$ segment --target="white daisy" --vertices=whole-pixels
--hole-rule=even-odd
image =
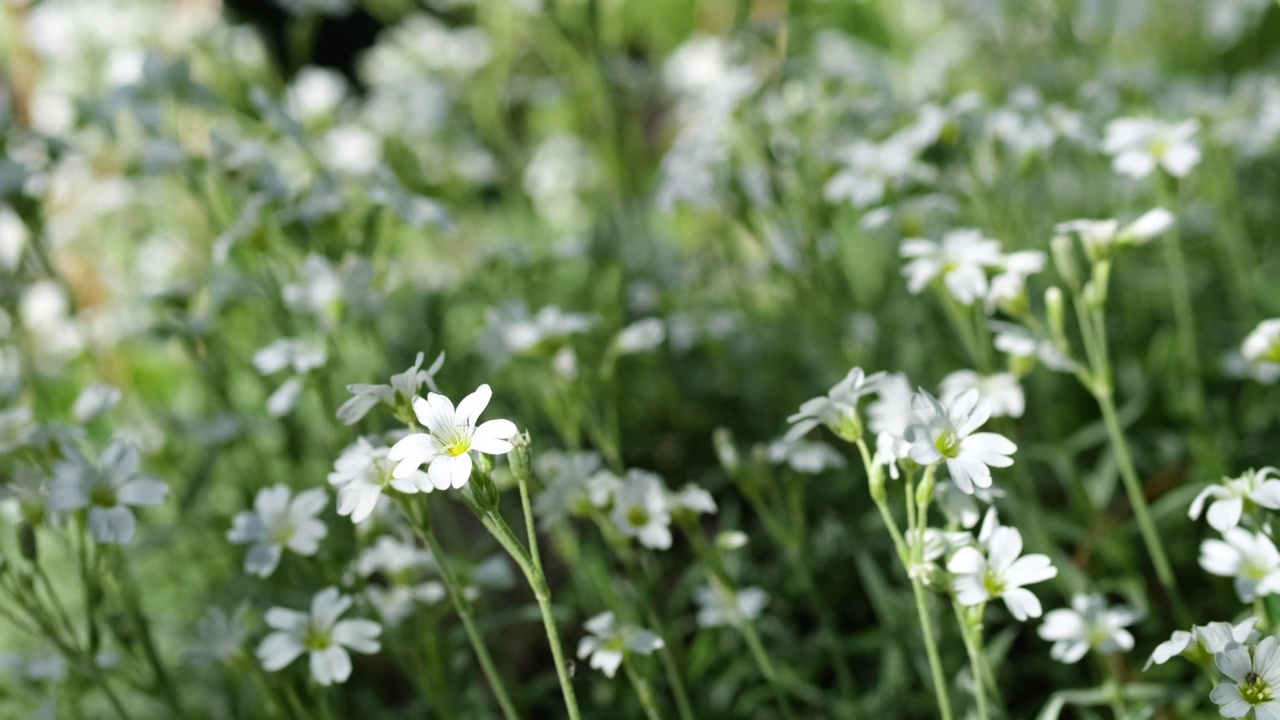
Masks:
[[[612,520],[624,536],[637,538],[642,545],[656,549],[669,549],[672,543],[670,506],[665,485],[658,475],[642,470],[632,469],[627,472],[625,481],[613,496]]]
[[[1073,596],[1071,609],[1057,609],[1047,613],[1038,631],[1040,638],[1055,642],[1049,654],[1054,659],[1067,664],[1077,663],[1092,648],[1103,654],[1132,650],[1135,638],[1125,628],[1138,620],[1136,615],[1128,606],[1109,607],[1102,595],[1077,593]]]
[[[275,631],[265,637],[257,649],[257,656],[265,669],[272,672],[283,669],[305,652],[309,653],[310,672],[313,679],[322,686],[345,682],[350,676],[352,665],[348,650],[364,654],[375,654],[381,649],[377,639],[381,632],[380,624],[366,619],[338,619],[352,604],[351,598],[341,594],[335,586],[323,589],[313,597],[309,613],[273,606],[265,615],[266,623]]]
[[[135,446],[118,439],[111,442],[103,451],[97,466],[78,453],[71,453],[67,459],[54,463],[52,481],[49,487],[49,507],[56,511],[70,511],[88,507],[88,526],[97,542],[107,544],[128,544],[136,532],[136,520],[130,507],[161,505],[167,495],[168,485],[156,478],[138,475],[140,456]]]
[[[948,571],[955,575],[953,583],[957,601],[963,606],[975,606],[1001,597],[1012,615],[1020,621],[1041,615],[1042,609],[1038,598],[1023,586],[1049,580],[1058,574],[1047,555],[1035,554],[1020,557],[1023,545],[1021,534],[1014,528],[998,527],[988,542],[987,556],[974,546],[961,548],[952,555],[947,565]]]
[[[948,232],[940,242],[924,239],[906,239],[899,250],[902,257],[911,259],[903,269],[910,293],[919,294],[933,280],[940,277],[953,297],[964,305],[969,305],[987,293],[988,284],[986,268],[999,266],[1001,261],[1000,244],[997,240],[987,238],[977,229],[961,229]]]
[[[783,437],[788,441],[795,441],[820,425],[825,425],[840,437],[851,441],[861,436],[861,424],[858,414],[858,404],[861,398],[877,391],[881,380],[887,375],[883,371],[867,376],[860,367],[855,367],[825,395],[805,401],[796,413],[788,417],[787,422],[793,425]]]
[[[434,488],[427,474],[415,468],[402,477],[393,477],[393,470],[398,466],[390,456],[390,449],[383,446],[375,447],[361,436],[356,442],[344,449],[327,478],[330,485],[338,488],[338,515],[350,516],[353,523],[362,522],[373,512],[382,494],[388,487],[403,493],[431,492]]]
[[[517,432],[516,424],[504,419],[491,420],[477,426],[477,419],[487,406],[492,394],[489,384],[482,384],[455,407],[446,396],[432,392],[426,399],[414,397],[413,408],[419,422],[427,429],[427,433],[414,433],[397,442],[390,450],[387,458],[398,462],[392,474],[396,478],[407,478],[425,463],[429,464],[427,475],[436,489],[460,488],[467,484],[472,471],[471,451],[495,455],[507,454],[513,447],[509,441]]]
[[[233,518],[233,525],[227,534],[227,540],[237,544],[252,544],[244,560],[244,571],[264,578],[270,576],[278,565],[284,547],[301,556],[312,556],[318,549],[320,540],[327,536],[327,526],[317,516],[327,503],[327,494],[321,487],[301,492],[295,498],[288,486],[281,484],[259,490],[255,498],[253,510],[240,512]]]
[[[916,423],[908,429],[907,438],[912,444],[910,458],[924,467],[944,460],[949,473],[958,488],[967,493],[972,492],[975,487],[986,488],[991,485],[990,467],[1008,467],[1014,462],[1010,456],[1016,450],[1016,445],[1003,436],[995,433],[973,433],[990,417],[990,403],[979,395],[977,390],[971,389],[962,393],[946,406],[924,390],[917,393],[913,399]]]
[[[1280,554],[1272,541],[1263,533],[1255,534],[1242,528],[1236,527],[1223,532],[1223,540],[1209,539],[1202,542],[1199,563],[1205,571],[1215,575],[1234,578],[1234,587],[1241,601],[1252,602],[1256,597],[1269,595],[1280,591]]]
[[[1196,496],[1189,509],[1189,518],[1196,521],[1203,511],[1206,500],[1213,499],[1208,509],[1207,520],[1214,529],[1223,532],[1237,526],[1246,511],[1251,512],[1255,506],[1275,510],[1280,508],[1280,471],[1273,467],[1265,467],[1260,470],[1250,469],[1238,478],[1224,478],[1221,484],[1211,485]]]
[[[625,656],[631,653],[648,655],[665,646],[663,640],[655,634],[645,629],[629,625],[618,625],[613,612],[606,612],[592,618],[586,622],[584,627],[590,634],[580,640],[577,653],[579,659],[589,659],[589,666],[602,671],[610,678],[614,677]]]
[[[1122,118],[1108,122],[1102,146],[1103,151],[1113,157],[1112,169],[1119,174],[1138,179],[1147,177],[1158,165],[1175,177],[1186,177],[1201,160],[1201,152],[1194,139],[1199,129],[1199,122],[1193,118],[1173,125],[1154,119]]]
[[[1280,720],[1280,642],[1274,637],[1265,637],[1251,651],[1247,646],[1235,645],[1214,656],[1215,666],[1232,681],[1216,685],[1211,692],[1210,699],[1218,705],[1221,716],[1229,718],[1243,717],[1253,710],[1257,720]]]

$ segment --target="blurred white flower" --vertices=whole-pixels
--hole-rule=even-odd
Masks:
[[[791,441],[782,439],[772,442],[768,447],[768,459],[775,464],[785,463],[794,471],[807,474],[818,474],[830,469],[839,469],[846,465],[846,459],[830,445],[817,441],[797,440]]]
[[[548,348],[557,348],[571,335],[584,333],[595,324],[595,318],[589,314],[566,312],[554,305],[541,308],[537,313],[530,315],[522,303],[504,307],[505,312],[492,311],[486,315],[491,330],[499,339],[507,354],[520,355]]]
[[[104,449],[96,466],[77,452],[53,464],[53,481],[49,487],[49,507],[56,511],[69,511],[87,508],[89,528],[97,542],[107,544],[128,544],[136,533],[136,520],[130,507],[155,506],[163,502],[169,490],[168,486],[157,478],[138,475],[140,456],[135,446],[116,439]]]
[[[278,566],[284,547],[303,557],[314,555],[329,528],[317,517],[327,503],[327,495],[323,488],[313,488],[294,496],[288,486],[281,484],[260,489],[255,498],[253,510],[240,512],[233,519],[233,526],[227,533],[227,540],[237,544],[252,544],[244,559],[245,572],[264,578],[270,576]]]
[[[699,608],[697,615],[697,624],[704,629],[728,625],[736,627],[754,621],[768,604],[770,595],[759,587],[749,587],[740,589],[735,592],[718,584],[698,587],[694,592],[694,599]]]
[[[72,408],[72,413],[78,423],[84,424],[89,422],[116,406],[122,398],[121,390],[109,384],[95,383],[86,386],[77,397]]]
[[[231,668],[239,658],[248,634],[246,619],[250,605],[241,603],[230,616],[220,607],[209,607],[202,616],[197,625],[197,637],[185,647],[182,654],[183,660],[186,664],[201,665],[215,662]]]
[[[1117,249],[1143,245],[1155,237],[1161,235],[1174,225],[1176,218],[1172,213],[1162,208],[1156,208],[1145,213],[1129,224],[1121,228],[1117,220],[1092,220],[1084,219],[1068,221],[1055,225],[1055,232],[1063,235],[1076,234],[1089,257],[1095,259],[1105,258]]]
[[[588,209],[579,196],[580,192],[590,189],[596,182],[599,174],[596,162],[589,145],[575,136],[559,134],[544,139],[535,149],[523,173],[522,184],[540,214],[553,223],[568,227],[578,227],[588,215]]]
[[[964,493],[952,482],[938,482],[935,488],[935,501],[949,522],[953,522],[966,529],[972,529],[984,517],[977,501],[991,505],[995,498],[1004,496],[1004,491],[998,488],[975,488],[972,493]],[[995,517],[992,513],[988,518],[994,521]]]
[[[282,298],[289,308],[312,314],[327,324],[333,324],[338,319],[344,287],[344,279],[342,274],[327,258],[313,253],[307,255],[300,269],[300,280],[287,284],[282,289]]]
[[[880,383],[887,375],[883,371],[867,376],[860,367],[855,367],[825,395],[805,401],[796,413],[786,419],[792,426],[783,437],[786,442],[796,441],[819,425],[825,425],[841,438],[851,441],[862,436],[862,426],[857,407],[862,397],[878,391]]]
[[[319,153],[329,168],[337,172],[357,176],[368,176],[382,163],[382,141],[375,133],[361,126],[350,124],[334,126],[320,138]]]
[[[905,436],[907,429],[913,422],[914,414],[912,407],[912,399],[913,393],[907,375],[900,373],[891,373],[883,376],[877,384],[877,398],[868,405],[868,427],[877,435],[885,433],[898,438]]]
[[[666,550],[672,546],[672,534],[670,529],[671,511],[665,485],[660,476],[643,470],[628,469],[624,483],[613,493],[613,509],[611,515],[614,524],[624,536],[637,538],[644,547]]]
[[[329,484],[337,488],[338,512],[339,516],[350,516],[353,523],[360,523],[370,516],[387,487],[406,494],[432,491],[434,487],[427,474],[421,471],[415,466],[406,474],[396,478],[393,473],[398,464],[390,457],[390,449],[384,446],[374,446],[362,437],[342,451],[327,479]]]
[[[949,406],[955,403],[961,394],[971,389],[977,390],[981,397],[987,400],[993,417],[1007,417],[1020,418],[1025,410],[1025,400],[1023,391],[1016,377],[1011,373],[999,373],[987,376],[983,376],[971,370],[958,370],[945,377],[940,384],[940,399],[943,404]]]
[[[1236,527],[1223,532],[1223,540],[1207,539],[1201,545],[1199,563],[1205,571],[1218,576],[1234,578],[1234,587],[1241,602],[1251,602],[1257,597],[1270,595],[1280,591],[1280,553],[1273,542],[1263,533],[1256,534],[1242,528]]]
[[[18,406],[0,411],[0,452],[6,453],[24,446],[30,442],[37,429],[31,409],[26,406]]]
[[[955,299],[965,305],[970,305],[977,299],[986,295],[988,286],[986,269],[1000,266],[1002,258],[999,241],[984,236],[978,229],[959,229],[946,232],[941,242],[916,238],[904,240],[900,249],[901,256],[911,260],[903,267],[903,275],[907,278],[908,290],[914,294],[920,294],[934,279],[941,278],[946,288]]]
[[[985,299],[985,307],[988,314],[992,313],[998,308],[1017,308],[1025,305],[1027,300],[1026,281],[1029,276],[1040,272],[1045,268],[1047,260],[1045,253],[1038,251],[1019,251],[1002,256],[999,274],[992,278]]]
[[[879,204],[885,199],[888,190],[906,185],[912,182],[930,182],[936,177],[936,170],[917,158],[921,148],[906,135],[899,133],[878,144],[860,139],[841,150],[836,158],[845,166],[829,179],[824,187],[824,197],[829,202],[848,202],[854,207],[860,209]]]
[[[9,205],[0,202],[0,272],[13,273],[17,270],[22,258],[23,253],[29,240],[29,233],[26,226],[17,214]]]
[[[1219,706],[1219,715],[1229,718],[1245,717],[1252,709],[1257,720],[1274,720],[1280,716],[1280,642],[1275,637],[1269,636],[1262,639],[1254,649],[1241,645],[1232,645],[1214,657],[1215,666],[1231,681],[1217,684],[1210,693],[1210,699]]]
[[[356,562],[355,569],[360,576],[366,578],[376,573],[380,573],[394,577],[413,569],[435,568],[435,560],[430,551],[411,543],[404,542],[390,535],[380,535],[372,545],[362,550]]]
[[[1193,626],[1190,631],[1179,630],[1174,632],[1170,638],[1157,646],[1145,665],[1144,670],[1153,664],[1160,665],[1179,655],[1201,662],[1207,661],[1233,644],[1248,644],[1256,641],[1260,634],[1253,627],[1260,621],[1255,615],[1235,625],[1224,622],[1212,622],[1202,626]]]
[[[1201,160],[1201,152],[1194,139],[1199,130],[1199,122],[1194,119],[1172,124],[1153,119],[1121,118],[1107,124],[1102,150],[1113,158],[1112,167],[1117,174],[1139,179],[1147,177],[1158,165],[1171,175],[1179,178],[1187,176]]]
[[[1047,555],[1033,554],[1020,557],[1023,546],[1021,534],[1014,528],[1000,527],[995,529],[989,541],[986,555],[976,547],[967,547],[957,550],[948,561],[947,570],[955,575],[953,583],[957,601],[964,606],[975,606],[1000,597],[1012,615],[1020,621],[1040,616],[1042,612],[1040,600],[1024,586],[1054,578],[1058,572]]]
[[[719,549],[729,551],[740,549],[746,545],[749,541],[749,537],[743,531],[721,531],[715,538],[715,544]]]
[[[1070,609],[1056,609],[1046,614],[1038,632],[1042,639],[1055,642],[1050,652],[1051,658],[1067,664],[1077,663],[1092,648],[1103,654],[1132,650],[1135,638],[1125,628],[1137,621],[1137,615],[1127,606],[1110,607],[1102,595],[1077,593],[1073,596]]]
[[[666,336],[665,326],[662,319],[651,317],[636,321],[621,330],[615,339],[614,344],[620,354],[631,354],[651,351],[661,345]]]
[[[1246,337],[1241,348],[1241,354],[1253,371],[1254,376],[1264,383],[1273,383],[1280,378],[1280,318],[1272,318],[1262,322]]]
[[[917,422],[908,429],[907,438],[912,444],[910,454],[911,460],[925,466],[944,461],[952,480],[960,490],[970,494],[976,488],[988,488],[991,484],[991,467],[1008,467],[1014,462],[1010,456],[1016,451],[1016,445],[1000,434],[987,432],[979,433],[973,432],[990,418],[990,403],[975,390],[969,389],[945,405],[923,390],[917,393],[912,400]]]
[[[611,678],[615,676],[617,670],[627,654],[649,655],[665,646],[663,640],[652,632],[632,625],[618,625],[613,612],[606,612],[592,618],[585,623],[585,628],[589,634],[580,640],[577,652],[579,659],[589,659],[589,666],[594,669],[599,669]]]
[[[460,488],[467,484],[472,471],[471,451],[495,455],[507,454],[513,448],[509,441],[517,432],[516,424],[504,419],[491,420],[476,426],[478,417],[488,405],[492,394],[489,384],[482,384],[455,407],[445,395],[431,392],[426,399],[415,397],[412,404],[418,420],[428,432],[408,435],[392,446],[387,458],[398,462],[393,472],[394,478],[405,478],[416,472],[423,463],[429,464],[427,476],[436,489]]]
[[[346,390],[354,395],[340,406],[336,416],[346,425],[353,425],[361,419],[377,404],[381,403],[395,410],[401,403],[408,403],[416,396],[424,383],[431,392],[439,392],[433,377],[440,371],[446,356],[442,351],[427,369],[422,369],[425,353],[419,352],[416,356],[414,364],[403,372],[392,376],[388,384],[375,385],[371,384],[356,384],[348,385]]]
[[[687,512],[694,515],[701,514],[715,514],[718,509],[716,502],[707,490],[693,483],[688,483],[679,490],[669,493],[667,498],[669,510],[673,513]]]
[[[252,358],[252,364],[260,374],[269,375],[288,368],[299,374],[304,374],[325,364],[328,356],[322,343],[316,340],[293,338],[282,338],[257,351]]]
[[[327,587],[313,597],[309,613],[278,607],[269,608],[265,616],[266,624],[275,631],[264,638],[256,653],[264,669],[273,672],[283,669],[304,653],[309,653],[310,676],[321,686],[345,682],[350,676],[352,665],[348,650],[364,654],[375,654],[381,649],[378,639],[382,629],[378,623],[365,619],[338,620],[352,604],[351,598],[341,594],[336,587]]]
[[[347,93],[347,84],[345,78],[339,73],[331,69],[314,66],[307,66],[298,71],[285,94],[285,107],[293,117],[304,123],[325,117],[332,113],[344,99]]]
[[[1189,509],[1189,518],[1196,521],[1203,511],[1206,501],[1212,498],[1207,517],[1210,526],[1219,531],[1224,532],[1238,525],[1245,510],[1252,511],[1255,506],[1275,510],[1280,508],[1280,471],[1273,467],[1265,467],[1259,470],[1250,469],[1237,478],[1224,478],[1221,484],[1211,485],[1196,496]]]
[[[537,475],[545,482],[545,487],[534,499],[533,508],[540,521],[539,525],[544,529],[549,529],[561,523],[568,517],[588,514],[594,508],[607,504],[607,500],[600,503],[592,502],[588,480],[601,468],[602,462],[600,456],[593,452],[572,452],[548,451],[540,454],[533,460]]]

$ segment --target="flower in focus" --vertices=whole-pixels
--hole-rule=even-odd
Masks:
[[[353,425],[361,419],[377,404],[381,403],[395,409],[402,403],[409,403],[418,393],[424,382],[431,392],[439,392],[433,378],[443,365],[445,354],[441,352],[429,368],[422,370],[425,354],[419,351],[413,365],[404,372],[394,375],[390,379],[390,383],[385,385],[357,384],[347,385],[347,391],[353,394],[337,411],[337,418],[347,425]]]
[[[1199,122],[1193,118],[1173,125],[1153,119],[1121,118],[1107,124],[1102,150],[1112,157],[1112,167],[1116,173],[1136,179],[1146,178],[1158,165],[1171,175],[1179,178],[1186,177],[1201,160],[1201,152],[1194,139],[1199,129]]]
[[[1205,571],[1218,576],[1234,578],[1234,587],[1241,602],[1252,602],[1255,598],[1280,592],[1280,554],[1272,541],[1263,533],[1255,534],[1242,528],[1236,527],[1223,532],[1223,540],[1209,539],[1202,542],[1199,563]]]
[[[754,621],[768,604],[770,595],[759,587],[749,587],[740,589],[735,592],[717,584],[702,586],[695,590],[694,599],[699,608],[697,615],[697,624],[704,629],[729,625],[736,627]]]
[[[880,381],[887,375],[882,371],[868,376],[860,367],[855,367],[825,395],[805,401],[796,413],[788,417],[787,422],[793,425],[783,437],[788,442],[797,440],[819,425],[825,425],[841,438],[852,442],[861,437],[862,431],[858,410],[858,404],[861,398],[878,390]]]
[[[589,667],[603,671],[609,678],[613,678],[626,655],[632,653],[648,655],[665,646],[663,640],[655,634],[645,629],[629,625],[618,625],[613,612],[606,612],[589,619],[584,627],[590,634],[580,640],[577,652],[579,659],[589,659]]]
[[[320,540],[327,536],[327,526],[317,517],[327,502],[327,495],[321,487],[301,492],[295,498],[288,486],[281,484],[259,490],[255,498],[253,510],[240,512],[233,518],[233,525],[227,534],[227,540],[237,544],[252,544],[244,560],[244,571],[264,578],[270,576],[277,567],[284,547],[301,556],[312,556],[318,549]]]
[[[613,496],[612,520],[623,535],[637,538],[642,545],[655,549],[669,549],[672,543],[670,507],[665,486],[661,478],[653,473],[636,469],[629,469],[623,484],[616,491]]]
[[[435,489],[460,488],[467,484],[473,468],[472,451],[495,455],[507,454],[513,447],[509,441],[517,432],[516,424],[504,419],[489,420],[477,426],[478,417],[488,405],[492,394],[489,384],[482,384],[455,407],[445,395],[431,392],[426,399],[414,397],[413,408],[419,422],[426,428],[427,432],[408,435],[393,445],[387,458],[398,463],[393,471],[393,478],[408,478],[423,464],[429,464],[427,474]]]
[[[1280,717],[1280,654],[1277,647],[1280,643],[1275,637],[1264,637],[1253,650],[1243,645],[1232,645],[1214,657],[1215,666],[1232,681],[1216,685],[1210,693],[1210,699],[1219,706],[1219,712],[1223,717],[1232,718],[1244,717],[1252,709],[1257,720],[1274,720]]]
[[[156,478],[138,475],[140,456],[135,446],[118,439],[111,442],[103,451],[97,466],[78,453],[71,453],[67,459],[56,462],[53,468],[53,479],[49,489],[49,507],[56,511],[70,511],[88,507],[88,527],[97,542],[107,544],[128,544],[136,533],[136,520],[130,507],[161,505],[167,495],[168,485]]]
[[[362,522],[372,513],[381,495],[388,487],[403,493],[431,492],[434,488],[427,474],[415,468],[409,473],[401,477],[394,476],[393,472],[397,465],[390,457],[390,449],[383,446],[375,447],[361,436],[356,442],[344,449],[327,478],[330,485],[338,488],[338,515],[350,516],[353,523]]]
[[[1280,473],[1275,467],[1265,467],[1260,470],[1250,469],[1238,478],[1224,478],[1221,484],[1211,485],[1198,494],[1191,504],[1188,515],[1193,520],[1197,520],[1203,511],[1206,500],[1213,499],[1208,509],[1207,520],[1214,529],[1223,532],[1237,526],[1243,514],[1259,507],[1275,510],[1280,508]]]
[[[1041,638],[1055,642],[1049,654],[1054,659],[1067,664],[1077,663],[1092,648],[1104,654],[1131,650],[1134,645],[1134,638],[1126,628],[1137,620],[1135,613],[1127,607],[1109,607],[1102,595],[1077,593],[1073,597],[1070,609],[1056,609],[1046,614],[1038,632]]]
[[[1025,410],[1025,400],[1023,391],[1016,377],[1011,373],[999,373],[987,376],[983,376],[972,370],[958,370],[943,378],[939,388],[941,402],[945,405],[952,405],[961,394],[970,389],[976,389],[982,397],[989,401],[992,417],[1007,417],[1020,418]]]
[[[305,652],[309,654],[310,673],[313,679],[322,686],[345,682],[350,676],[352,665],[348,650],[364,654],[376,653],[381,649],[377,638],[382,630],[378,623],[365,619],[338,620],[352,604],[351,598],[341,594],[336,587],[327,587],[313,597],[309,613],[273,606],[265,615],[266,624],[275,630],[263,639],[256,653],[265,670],[273,672],[283,669]]]
[[[987,554],[972,546],[959,549],[948,561],[947,570],[955,575],[954,584],[957,601],[964,606],[974,606],[1001,597],[1012,615],[1020,621],[1040,616],[1042,612],[1040,600],[1024,586],[1054,578],[1058,572],[1046,554],[1033,554],[1020,557],[1023,545],[1021,534],[1014,528],[998,527],[988,541]]]
[[[960,229],[948,232],[940,242],[926,239],[908,239],[903,241],[900,251],[902,257],[911,259],[903,269],[910,293],[919,294],[934,279],[941,278],[947,289],[956,300],[967,306],[987,293],[988,284],[986,268],[999,266],[1002,260],[999,241],[986,237],[977,229]]]
[[[1224,622],[1212,622],[1202,626],[1193,626],[1190,631],[1179,630],[1174,632],[1169,639],[1157,646],[1143,668],[1147,670],[1152,664],[1161,665],[1174,657],[1181,655],[1199,663],[1206,663],[1233,644],[1246,644],[1256,641],[1259,635],[1254,627],[1260,619],[1256,617],[1250,617],[1235,625]]]
[[[1016,450],[1016,445],[1003,436],[995,433],[973,433],[990,417],[990,405],[974,388],[961,393],[953,402],[944,405],[925,391],[918,392],[913,399],[916,423],[909,428],[907,438],[912,443],[910,458],[924,467],[944,460],[952,480],[960,490],[970,494],[976,488],[988,488],[991,484],[990,467],[1008,467],[1014,462],[1010,456]]]

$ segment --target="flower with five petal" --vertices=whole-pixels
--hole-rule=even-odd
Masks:
[[[284,547],[301,556],[312,556],[318,549],[320,540],[327,536],[327,526],[317,516],[323,509],[327,501],[327,494],[321,487],[301,492],[295,498],[288,486],[280,484],[259,490],[255,498],[253,510],[240,512],[233,518],[233,525],[227,534],[228,541],[239,544],[252,544],[244,560],[244,571],[264,578],[270,576],[278,565]]]
[[[585,628],[590,634],[580,640],[577,652],[579,659],[589,659],[590,667],[601,670],[610,678],[614,677],[618,668],[629,653],[648,655],[665,646],[663,640],[655,634],[645,629],[629,625],[618,625],[613,612],[605,612],[586,621]]]
[[[1058,574],[1047,555],[1033,554],[1020,557],[1023,545],[1021,534],[1016,529],[1002,526],[995,529],[987,543],[987,555],[973,545],[959,549],[949,559],[947,568],[955,577],[953,583],[957,601],[964,606],[975,606],[1000,597],[1012,615],[1021,621],[1042,615],[1041,601],[1024,586],[1051,579]]]
[[[825,425],[842,439],[853,441],[862,436],[861,420],[858,415],[858,403],[861,398],[877,391],[880,382],[887,374],[881,371],[867,376],[860,367],[855,367],[825,395],[805,401],[796,413],[786,419],[792,426],[783,438],[788,442],[795,441],[820,425]]]
[[[907,440],[911,442],[910,459],[925,466],[944,461],[954,483],[963,492],[972,493],[975,487],[986,488],[991,486],[991,467],[1008,467],[1014,462],[1010,456],[1016,450],[1016,445],[1002,435],[988,432],[974,433],[991,416],[990,403],[975,389],[969,389],[959,394],[952,402],[944,404],[923,389],[915,395],[912,402],[916,421],[907,431]]]
[[[1258,634],[1254,627],[1260,619],[1256,617],[1250,617],[1234,625],[1224,622],[1212,622],[1202,626],[1193,626],[1190,631],[1180,630],[1173,632],[1170,638],[1157,646],[1145,665],[1144,670],[1153,664],[1160,665],[1179,655],[1201,664],[1210,662],[1214,656],[1220,653],[1233,644],[1246,644],[1256,641]]]
[[[378,623],[365,619],[338,620],[352,605],[351,597],[340,594],[336,587],[327,587],[312,598],[310,613],[274,606],[265,615],[266,623],[275,631],[265,637],[257,649],[257,656],[265,669],[272,672],[283,669],[305,652],[309,654],[311,677],[322,686],[345,682],[350,676],[352,665],[348,650],[364,654],[377,653],[380,649],[378,638],[382,629]]]
[[[940,243],[926,239],[906,239],[899,250],[902,257],[911,259],[903,269],[910,293],[919,294],[933,280],[940,277],[950,294],[962,304],[969,305],[987,293],[988,283],[986,268],[999,266],[1002,260],[999,241],[985,237],[978,229],[957,229],[947,233]]]
[[[1126,628],[1137,620],[1136,614],[1127,606],[1109,607],[1102,595],[1077,593],[1072,598],[1071,608],[1056,609],[1046,614],[1038,632],[1041,638],[1055,642],[1050,652],[1052,658],[1066,664],[1075,664],[1092,648],[1101,653],[1111,653],[1131,650],[1134,645],[1134,638]]]
[[[495,455],[507,454],[513,447],[509,441],[517,432],[516,424],[504,419],[489,420],[477,426],[477,418],[489,404],[492,394],[489,384],[482,384],[455,407],[445,395],[431,392],[426,399],[414,397],[413,408],[419,422],[426,428],[427,432],[410,434],[391,447],[387,458],[398,463],[392,472],[393,478],[405,478],[417,471],[422,464],[429,464],[427,475],[435,489],[461,488],[469,481],[473,466],[472,451]]]
[[[1280,553],[1273,542],[1263,533],[1256,534],[1242,528],[1236,527],[1223,532],[1223,540],[1209,539],[1202,542],[1199,563],[1204,570],[1212,574],[1225,577],[1234,577],[1234,587],[1241,601],[1252,602],[1256,597],[1269,595],[1280,591]]]
[[[1191,504],[1188,515],[1190,519],[1197,520],[1204,510],[1205,503],[1212,498],[1206,517],[1211,527],[1223,533],[1238,525],[1243,514],[1256,506],[1274,510],[1280,509],[1280,473],[1275,467],[1265,467],[1260,470],[1250,469],[1238,478],[1224,478],[1221,484],[1211,485],[1198,494]]]
[[[1210,693],[1210,699],[1219,706],[1220,715],[1227,718],[1241,718],[1253,710],[1257,720],[1280,720],[1280,642],[1274,637],[1265,637],[1252,649],[1243,645],[1232,645],[1214,657],[1215,666],[1232,681],[1217,684]]]
[[[327,478],[330,485],[338,488],[338,515],[350,516],[353,523],[359,523],[366,519],[374,510],[382,493],[389,487],[403,493],[431,492],[434,488],[426,473],[416,469],[401,477],[392,476],[397,463],[389,458],[390,449],[382,446],[375,447],[362,437],[345,449]]]
[[[1194,139],[1199,129],[1199,120],[1193,119],[1174,124],[1146,118],[1119,118],[1107,124],[1102,150],[1113,158],[1112,167],[1116,173],[1136,179],[1146,178],[1158,165],[1175,177],[1185,177],[1200,162],[1201,152]]]
[[[625,481],[614,493],[611,519],[623,535],[637,538],[644,547],[664,550],[670,548],[672,543],[670,502],[665,484],[659,476],[653,473],[636,469],[629,469]]]
[[[431,392],[439,392],[433,379],[444,363],[445,355],[442,351],[427,369],[421,369],[425,357],[424,353],[418,352],[413,365],[403,372],[392,376],[388,384],[383,385],[365,384],[357,384],[347,385],[347,391],[353,394],[338,410],[335,416],[346,425],[353,425],[365,416],[379,402],[394,409],[404,402],[408,402],[417,395],[419,388],[425,383]]]
[[[97,466],[78,453],[69,454],[68,459],[54,463],[53,476],[49,489],[49,507],[56,511],[69,511],[88,507],[88,526],[97,542],[107,544],[128,544],[136,533],[136,520],[130,507],[160,505],[168,494],[168,486],[159,479],[138,475],[140,457],[136,447],[118,438],[105,447]]]

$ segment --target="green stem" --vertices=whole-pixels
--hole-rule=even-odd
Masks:
[[[122,720],[131,720],[132,716],[126,709],[120,698],[99,670],[95,674],[98,681],[98,685],[103,691],[113,708]]]
[[[668,645],[657,652],[667,681],[676,702],[677,710],[681,720],[696,720],[686,689],[674,656]],[[649,623],[665,642],[670,642],[664,624],[656,611],[651,608],[649,614]]]
[[[658,711],[652,694],[646,680],[639,675],[624,657],[623,667],[639,699],[648,720],[661,720],[661,715]]]
[[[980,628],[971,623],[965,610],[957,603],[952,602],[961,631],[962,638],[970,661],[977,712],[980,720],[989,720],[989,714],[986,695],[986,681],[982,656],[982,644]],[[979,606],[979,614],[984,606]],[[977,630],[977,638],[973,637]]]
[[[942,665],[935,632],[927,603],[927,598],[923,582],[917,573],[912,572],[912,565],[923,562],[924,542],[923,531],[927,524],[928,500],[919,504],[912,488],[912,475],[908,474],[904,484],[906,488],[906,503],[912,524],[908,532],[915,542],[914,547],[907,545],[908,562],[903,563],[912,586],[918,618],[924,639],[931,676],[943,720],[950,720],[952,713],[945,674]],[[926,470],[922,485],[931,485],[937,465],[930,465]]]
[[[453,606],[462,624],[479,662],[505,718],[509,720],[518,720],[519,716],[511,700],[481,635],[476,627],[465,595],[446,557],[425,517],[418,517],[408,502],[403,502],[401,507],[412,521],[415,529],[432,553]]]

